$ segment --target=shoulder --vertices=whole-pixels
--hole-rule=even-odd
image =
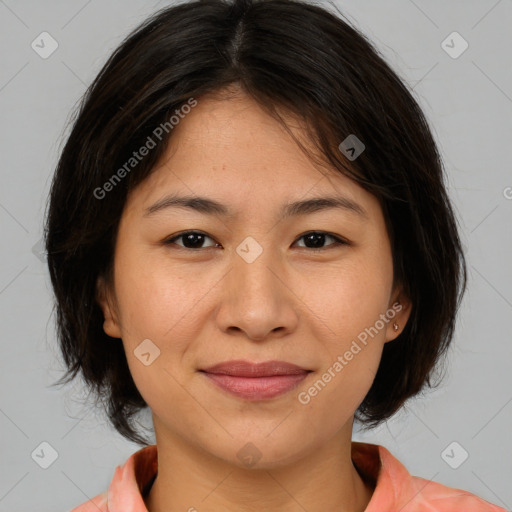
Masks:
[[[427,480],[423,478],[411,476],[412,485],[418,492],[417,497],[412,499],[410,508],[405,507],[404,512],[420,510],[427,510],[449,512],[507,512],[505,508],[500,507],[485,500],[476,495],[461,489],[449,487],[437,482]],[[428,504],[429,508],[425,508]]]
[[[384,512],[400,510],[402,512],[507,512],[506,509],[490,503],[476,495],[462,489],[452,488],[431,480],[411,475],[404,465],[383,446],[364,443],[353,443],[353,460],[367,480],[374,483],[374,492],[365,512]]]
[[[100,494],[70,511],[71,512],[124,512],[128,510],[135,510],[147,512],[141,492],[151,481],[155,475],[158,467],[157,460],[157,449],[156,445],[149,445],[132,454],[123,464],[116,467],[114,474],[107,491]]]
[[[82,504],[74,508],[69,512],[108,512],[107,497],[107,493],[106,491],[102,493]]]

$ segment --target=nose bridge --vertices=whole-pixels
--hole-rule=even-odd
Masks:
[[[254,236],[247,236],[236,248],[233,258],[233,279],[238,286],[238,298],[249,300],[261,298],[262,293],[267,300],[271,301],[275,294],[279,294],[279,286],[276,282],[276,271],[280,266],[277,256],[271,245],[271,237],[266,237],[264,242],[262,237],[260,237],[261,244]]]
[[[253,339],[263,339],[271,332],[277,329],[287,331],[294,328],[297,318],[286,287],[283,283],[284,279],[280,275],[281,263],[276,251],[259,243],[255,237],[246,237],[234,250],[231,270],[226,277],[226,292],[223,296],[217,318],[218,326],[224,330],[235,329],[244,331],[247,336]],[[270,244],[270,236],[265,239]]]

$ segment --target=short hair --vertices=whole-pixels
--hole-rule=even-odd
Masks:
[[[394,284],[400,284],[411,303],[410,319],[396,340],[385,344],[375,380],[354,416],[368,429],[391,417],[408,399],[432,384],[432,377],[453,337],[457,312],[466,287],[467,271],[454,212],[445,188],[443,164],[423,112],[411,92],[366,37],[346,21],[326,9],[303,0],[196,0],[161,9],[132,31],[109,58],[84,95],[72,120],[72,128],[62,151],[52,181],[45,227],[47,260],[55,298],[57,339],[67,370],[60,382],[70,382],[80,372],[85,384],[103,401],[110,422],[123,437],[140,444],[150,444],[137,432],[133,416],[147,405],[131,376],[122,344],[116,343],[103,330],[103,313],[96,299],[96,282],[99,275],[111,286],[117,231],[128,193],[150,175],[173,135],[168,129],[148,155],[113,184],[112,177],[148,139],[181,106],[192,98],[199,99],[238,86],[286,128],[280,110],[301,119],[315,148],[328,166],[348,177],[375,196],[381,204],[392,249]],[[355,135],[366,147],[359,157],[348,162],[339,145],[350,135]],[[97,196],[105,183],[110,183],[108,200]]]

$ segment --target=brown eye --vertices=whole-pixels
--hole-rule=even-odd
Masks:
[[[216,244],[204,247],[202,245],[206,239],[214,240],[203,232],[197,231],[186,231],[172,237],[168,239],[163,243],[166,245],[177,245],[185,249],[202,249],[212,247],[220,244]],[[176,244],[175,241],[181,239],[183,240],[182,244]]]
[[[298,240],[304,239],[305,243],[305,246],[301,246],[307,248],[314,250],[325,250],[331,248],[337,247],[340,245],[347,245],[347,242],[336,236],[322,231],[317,231],[303,234]],[[326,238],[334,239],[334,243],[330,243],[325,247],[322,245],[326,242]]]
[[[164,244],[168,246],[175,245],[181,248],[193,250],[206,249],[221,246],[215,242],[208,246],[203,246],[206,239],[214,240],[203,232],[190,230],[175,235],[165,240]],[[336,236],[323,231],[314,231],[302,235],[298,240],[304,239],[304,245],[298,247],[317,251],[321,251],[337,247],[341,245],[348,245],[348,242]],[[327,239],[335,240],[325,246]],[[176,243],[177,240],[182,240],[182,243]]]

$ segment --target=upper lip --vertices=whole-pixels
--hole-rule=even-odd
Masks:
[[[260,377],[284,375],[296,375],[306,373],[311,371],[290,363],[282,361],[269,361],[258,363],[252,363],[248,361],[240,360],[234,360],[219,363],[201,370],[201,371],[214,374],[221,374],[242,377]]]

